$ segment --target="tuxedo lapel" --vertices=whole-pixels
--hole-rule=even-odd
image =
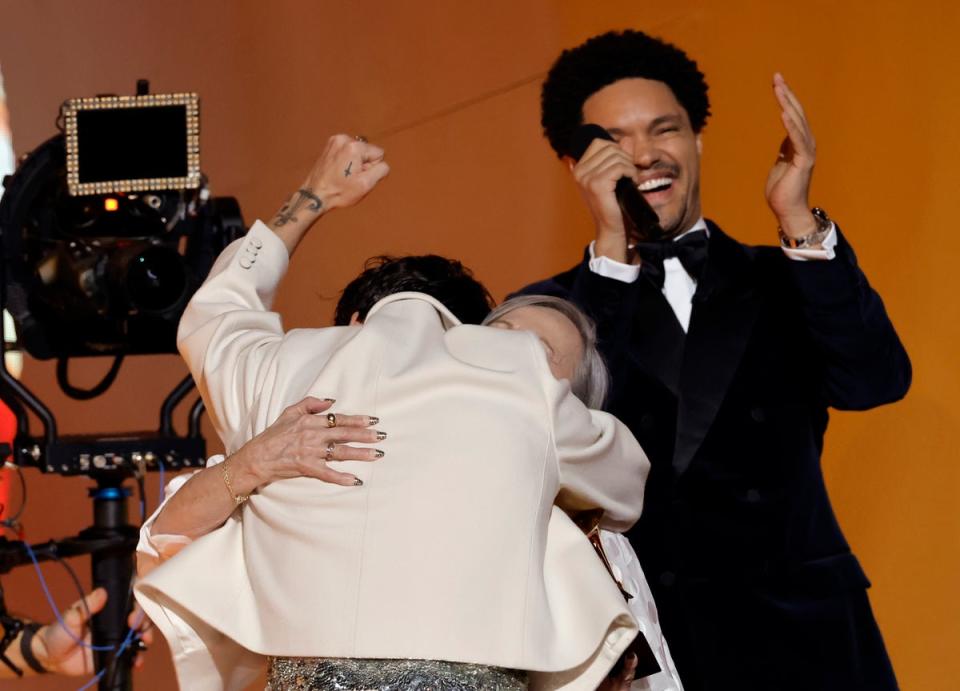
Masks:
[[[679,395],[680,377],[684,348],[684,333],[672,309],[658,288],[651,283],[644,275],[635,282],[631,297],[634,302],[630,311],[632,315],[629,326],[633,334],[627,334],[627,342],[631,343],[630,356],[638,366],[650,376],[658,380],[675,396]]]
[[[753,287],[752,272],[754,267],[744,248],[711,223],[707,265],[694,297],[690,326],[686,338],[679,384],[679,402],[676,439],[673,463],[678,476],[686,470],[710,429],[732,380],[749,339],[758,309],[758,298]]]

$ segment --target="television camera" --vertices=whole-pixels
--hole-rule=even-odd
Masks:
[[[102,394],[114,381],[125,356],[176,353],[176,326],[189,298],[204,279],[221,250],[246,230],[237,201],[229,197],[212,197],[200,169],[199,100],[196,94],[150,94],[146,80],[138,81],[136,96],[103,96],[67,100],[58,121],[61,131],[25,157],[13,175],[6,178],[0,208],[0,306],[11,314],[18,330],[14,346],[39,359],[57,359],[57,382],[66,394],[82,401]],[[161,402],[156,431],[60,435],[53,411],[10,372],[0,357],[0,397],[17,417],[17,431],[11,447],[6,449],[8,463],[64,475],[89,475],[98,485],[89,491],[94,503],[94,524],[73,537],[32,546],[38,560],[91,553],[94,584],[108,588],[108,606],[92,620],[94,645],[118,650],[125,639],[137,528],[128,522],[125,480],[152,470],[203,467],[206,451],[199,427],[203,406],[199,398],[190,409],[187,433],[177,435],[172,420],[175,409],[195,387],[189,374]],[[71,384],[67,365],[71,358],[110,357],[114,362],[101,382],[86,390]],[[98,667],[111,670],[98,681],[100,690],[129,689],[132,656],[97,652]],[[29,561],[24,544],[0,537],[0,574]],[[40,421],[41,434],[31,434],[28,410]]]

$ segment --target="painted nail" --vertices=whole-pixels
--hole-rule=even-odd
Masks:
[[[362,480],[358,478],[354,478],[354,486],[363,486],[363,484],[364,484]]]
[[[384,457],[385,453],[384,451],[379,449],[375,449],[375,456],[376,458],[380,458]]]
[[[387,437],[387,433],[382,431],[377,431],[376,434],[376,439],[379,441],[385,440]]]
[[[373,426],[378,424],[380,420],[378,417],[372,416],[368,416],[368,426]]]

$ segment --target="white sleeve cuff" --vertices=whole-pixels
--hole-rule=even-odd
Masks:
[[[640,273],[640,267],[637,265],[628,264],[616,261],[605,256],[596,257],[594,251],[595,241],[591,241],[589,248],[589,260],[588,264],[589,268],[593,273],[622,282],[629,283],[636,281]]]
[[[832,223],[828,234],[822,243],[822,247],[818,249],[797,249],[782,247],[784,254],[791,259],[797,261],[815,261],[832,260],[835,256],[835,249],[837,242],[836,225]]]

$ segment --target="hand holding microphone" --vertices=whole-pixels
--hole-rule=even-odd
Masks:
[[[569,146],[569,156],[577,162],[572,171],[594,219],[597,230],[596,253],[625,262],[628,243],[661,239],[664,234],[657,215],[637,189],[637,169],[629,155],[617,146],[600,144],[597,140],[614,142],[606,130],[596,124],[584,124],[574,133]]]

